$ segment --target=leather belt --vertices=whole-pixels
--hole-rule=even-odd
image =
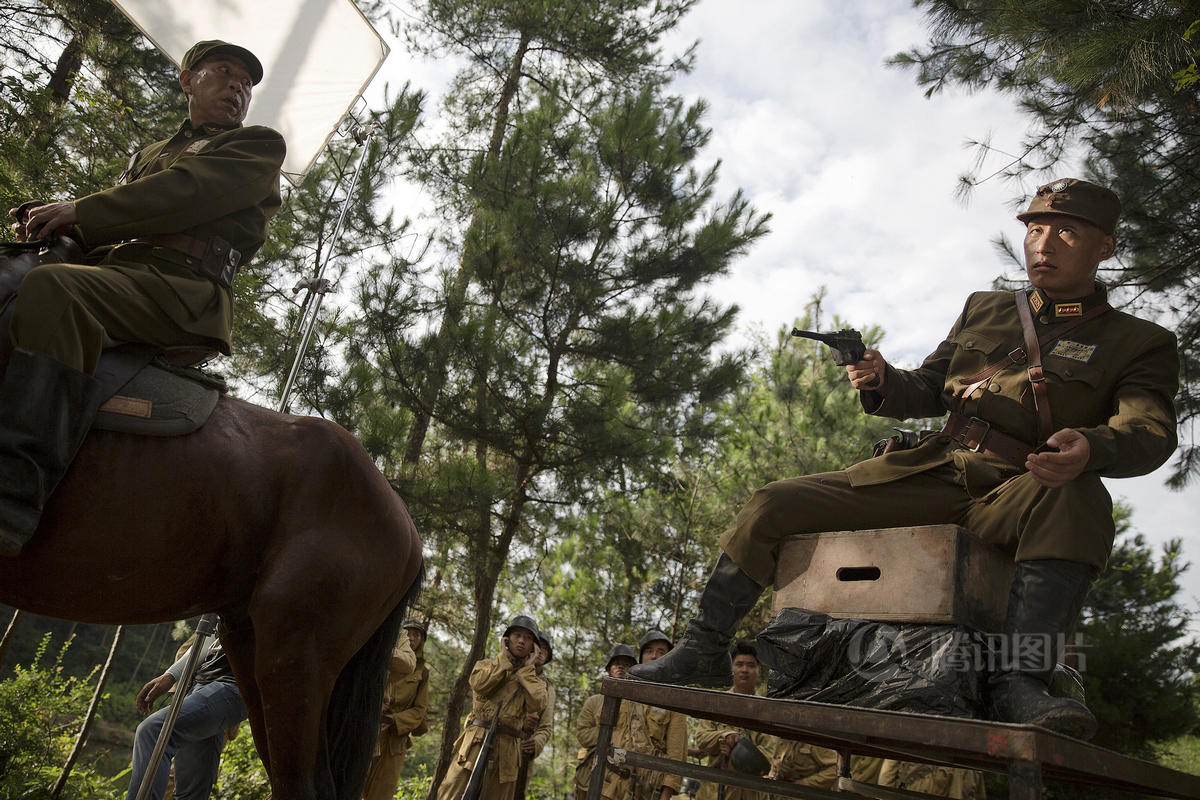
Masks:
[[[973,417],[968,417],[958,412],[951,412],[942,432],[950,437],[967,449],[976,452],[984,452],[998,457],[1021,469],[1025,469],[1025,461],[1034,448],[1023,441],[994,429],[989,422]]]
[[[496,728],[497,732],[501,734],[516,738],[522,738],[523,734],[516,729],[499,723]],[[491,727],[491,721],[482,721],[473,719],[469,723],[476,727],[487,729]]]
[[[195,271],[213,280],[227,289],[231,288],[233,279],[241,262],[241,252],[235,249],[223,238],[215,235],[208,240],[204,240],[178,233],[164,233],[135,238],[128,241],[172,249],[196,260]]]
[[[164,233],[135,238],[133,242],[147,243],[159,247],[164,247],[175,250],[196,259],[203,259],[208,251],[208,242],[184,234],[174,233]]]

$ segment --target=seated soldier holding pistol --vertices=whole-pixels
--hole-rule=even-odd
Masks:
[[[1066,632],[1075,622],[1090,584],[1109,556],[1115,534],[1111,499],[1100,478],[1143,475],[1163,464],[1176,447],[1175,397],[1180,370],[1175,338],[1169,330],[1109,307],[1106,288],[1095,280],[1098,264],[1112,256],[1121,204],[1112,190],[1083,180],[1061,179],[1040,187],[1019,219],[1025,225],[1024,252],[1029,288],[1016,292],[974,292],[946,338],[915,370],[896,370],[874,349],[846,370],[866,412],[901,419],[950,415],[941,433],[923,438],[916,447],[884,454],[841,471],[774,481],[756,492],[721,538],[722,552],[699,600],[699,610],[678,645],[662,659],[632,668],[629,677],[666,683],[720,686],[731,683],[728,642],[765,587],[774,583],[780,540],[792,534],[930,524],[956,523],[1011,554],[1016,562],[1004,632],[1009,656],[988,679],[993,716],[1000,721],[1037,724],[1082,739],[1095,733],[1095,717],[1078,701],[1050,696],[1047,689]],[[1021,641],[1051,645],[1049,653]]]

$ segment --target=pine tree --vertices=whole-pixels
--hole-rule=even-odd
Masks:
[[[1097,579],[1086,600],[1080,631],[1084,661],[1081,665],[1089,704],[1101,724],[1095,743],[1132,755],[1154,758],[1161,743],[1195,730],[1200,718],[1195,676],[1200,669],[1200,653],[1190,629],[1195,614],[1179,603],[1179,576],[1190,566],[1183,559],[1180,540],[1164,543],[1157,557],[1141,533],[1120,538],[1102,575]],[[1119,503],[1113,512],[1121,535],[1130,530],[1129,509]]]
[[[471,616],[445,619],[447,627],[472,641],[446,712],[443,754],[455,737],[471,665],[485,654],[491,636],[497,588],[511,556],[552,537],[558,516],[588,503],[580,492],[631,461],[662,462],[689,406],[722,396],[741,374],[736,359],[711,354],[732,323],[734,312],[702,296],[703,287],[766,230],[765,221],[739,194],[720,204],[713,199],[716,171],[693,165],[707,137],[700,105],[688,106],[653,87],[590,104],[585,115],[546,92],[510,119],[511,130],[496,158],[491,180],[474,187],[466,249],[474,253],[473,288],[463,294],[454,324],[443,318],[440,335],[446,344],[445,375],[438,401],[427,406],[428,339],[398,326],[396,309],[406,283],[385,269],[371,275],[359,299],[362,315],[353,321],[350,374],[378,370],[378,384],[394,403],[432,422],[420,468],[397,479],[437,557],[430,582],[436,608],[442,591],[470,600]],[[404,454],[387,445],[380,462],[403,465]],[[518,610],[537,596],[526,592]]]

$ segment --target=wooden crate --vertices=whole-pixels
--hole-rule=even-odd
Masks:
[[[774,598],[775,613],[784,608],[799,608],[841,618],[857,618],[883,621],[964,624],[981,631],[998,632],[1002,630],[1014,565],[1010,557],[956,525],[926,526],[803,534],[785,538],[780,550]]]

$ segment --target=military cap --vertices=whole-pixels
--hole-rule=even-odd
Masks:
[[[553,655],[553,651],[548,632],[543,631],[539,631],[537,638],[538,644],[540,645],[546,650],[547,656],[544,663],[548,664],[552,661]]]
[[[673,643],[669,636],[660,630],[655,629],[651,629],[644,635],[639,642],[639,655],[643,652],[649,644],[655,641],[666,641],[669,650],[673,648]]]
[[[1121,203],[1116,194],[1109,189],[1094,183],[1072,178],[1065,178],[1050,182],[1038,188],[1026,211],[1017,215],[1017,219],[1026,223],[1034,217],[1046,215],[1069,216],[1085,220],[1095,225],[1107,234],[1112,235],[1121,212]]]
[[[611,650],[605,666],[606,673],[614,660],[620,657],[625,657],[630,659],[630,661],[636,664],[638,659],[636,654],[632,647],[626,644],[615,644]]]
[[[264,71],[261,63],[255,55],[246,48],[219,40],[205,40],[197,43],[187,51],[181,62],[182,69],[193,69],[207,58],[222,55],[235,57],[241,60],[245,65],[254,85],[260,83],[263,77]]]
[[[540,631],[535,621],[530,616],[524,615],[516,615],[509,622],[503,634],[506,638],[515,628],[521,628],[526,630],[532,634],[535,640],[539,639],[541,635]]]
[[[428,622],[414,618],[406,618],[402,624],[402,628],[407,629],[416,629],[420,630],[423,636],[427,636],[428,628]]]

